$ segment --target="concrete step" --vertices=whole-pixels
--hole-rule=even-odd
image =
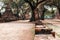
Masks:
[[[59,38],[56,38],[54,37],[50,34],[41,34],[39,35],[35,35],[35,39],[33,40],[60,40]]]
[[[51,34],[51,33],[53,30],[52,29],[42,28],[35,28],[35,34]]]

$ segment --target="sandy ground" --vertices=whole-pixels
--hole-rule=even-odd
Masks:
[[[35,34],[34,30],[35,32],[35,25],[32,23],[0,23],[0,40],[33,40]]]

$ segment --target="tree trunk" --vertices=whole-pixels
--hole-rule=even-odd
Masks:
[[[30,21],[30,22],[35,21],[35,14],[33,9],[32,11],[32,15]]]
[[[60,18],[60,8],[58,8],[58,16],[57,16],[59,20]]]
[[[41,20],[44,20],[44,11],[41,16]]]
[[[36,7],[33,11],[32,9],[32,16],[30,20],[30,22],[39,20],[39,16],[38,9]]]
[[[1,14],[0,12],[0,19],[2,15]]]
[[[55,18],[60,19],[60,8],[58,7],[57,6],[57,10]]]
[[[17,13],[15,15],[18,19],[19,17],[19,9],[17,4],[16,3],[16,7],[17,11],[16,9]]]
[[[59,14],[60,16],[60,8],[58,8]]]
[[[41,18],[41,20],[44,20],[44,16],[45,8],[43,8]]]
[[[17,7],[17,17],[19,17],[19,13],[18,4]]]

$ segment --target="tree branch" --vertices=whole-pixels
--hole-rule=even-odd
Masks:
[[[38,0],[37,0],[37,4],[38,2]]]
[[[27,2],[31,7],[32,5],[32,3],[30,1],[26,0],[23,1]]]
[[[31,9],[33,9],[33,6],[31,2],[27,0],[23,0],[26,2],[30,5]]]
[[[45,2],[47,0],[43,0],[38,2],[37,2],[36,6],[37,6],[41,3]]]

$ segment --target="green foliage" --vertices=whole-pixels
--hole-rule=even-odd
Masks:
[[[23,5],[25,2],[24,0],[20,0],[18,4],[19,7]]]
[[[14,1],[11,6],[12,8],[16,8],[16,4],[17,5]]]

